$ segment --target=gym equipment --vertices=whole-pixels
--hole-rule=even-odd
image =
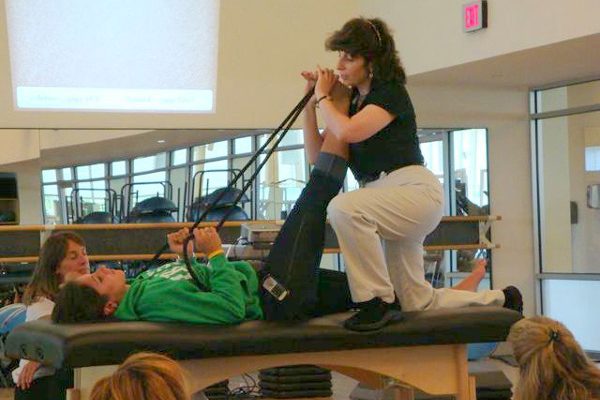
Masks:
[[[229,221],[245,221],[250,219],[248,215],[241,207],[231,205],[227,206],[214,207],[205,215],[204,221],[220,221],[224,218]],[[201,203],[193,203],[188,214],[188,220],[195,221],[207,208],[207,206]]]
[[[131,210],[130,215],[134,215],[153,214],[160,212],[176,212],[178,209],[177,205],[167,198],[156,196],[141,201]]]
[[[175,222],[174,217],[170,213],[162,212],[158,212],[156,213],[150,214],[130,215],[126,222],[130,223],[170,223]]]
[[[259,372],[259,384],[262,396],[273,398],[295,398],[332,397],[332,389],[331,374],[330,370],[310,365],[296,365],[292,366],[264,369]]]
[[[251,200],[239,189],[232,187],[226,187],[217,189],[211,193],[194,201],[189,208],[187,215],[187,221],[196,221],[202,213],[203,213],[211,206],[204,219],[206,221],[219,221],[226,216],[227,220],[234,221],[250,220],[248,214],[240,207],[235,204],[236,198],[241,195],[239,202],[243,204]]]
[[[120,220],[116,213],[117,195],[115,191],[111,189],[77,188],[71,190],[71,192],[66,201],[66,217],[67,223],[83,224],[118,223]],[[103,197],[104,203],[104,211],[86,211],[84,206],[85,202],[81,192],[87,192],[91,193],[98,192],[104,194],[98,197]]]
[[[89,214],[75,221],[76,224],[114,224],[120,222],[118,217],[109,212],[97,211]]]
[[[176,205],[172,200],[172,184],[167,181],[153,181],[151,182],[136,182],[123,185],[121,189],[120,200],[121,221],[129,223],[154,222],[174,222],[179,219],[179,199]],[[132,190],[137,186],[142,186],[145,185],[154,185],[162,188],[162,193],[158,192],[153,196],[140,200],[140,192]],[[177,218],[172,217],[172,213],[177,213]],[[152,214],[155,217],[144,217]]]
[[[131,223],[155,223],[176,222],[171,213],[178,211],[177,205],[168,199],[160,196],[156,196],[140,201],[131,211],[127,217],[126,222]]]
[[[5,212],[0,212],[0,222],[12,222],[16,221],[16,216],[15,212],[11,211],[3,211]]]

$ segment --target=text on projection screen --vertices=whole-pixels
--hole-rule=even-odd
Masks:
[[[150,0],[5,0],[6,8],[13,87],[16,107],[20,109],[57,110],[189,112],[214,112],[214,103],[217,73],[219,0],[174,0],[170,1]]]

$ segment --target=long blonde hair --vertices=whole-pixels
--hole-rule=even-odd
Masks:
[[[90,400],[190,400],[191,396],[187,387],[187,382],[183,371],[177,363],[169,357],[159,354],[141,352],[128,357],[111,376],[103,378],[96,383],[90,395]]]
[[[535,400],[542,399],[565,400],[585,400],[600,399],[600,371],[587,356],[570,331],[561,323],[546,317],[532,317],[518,322],[512,326],[507,340],[512,344],[515,357],[520,367],[520,380],[514,391],[514,400]]]

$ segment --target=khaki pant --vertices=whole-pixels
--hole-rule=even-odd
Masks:
[[[404,311],[444,308],[455,308],[473,305],[503,305],[505,295],[499,290],[488,290],[478,293],[448,289],[434,289],[424,276],[423,255],[423,240],[440,222],[443,212],[443,190],[438,180],[427,168],[420,166],[407,166],[380,177],[359,190],[337,195],[328,206],[328,215],[337,237],[345,262],[353,301],[362,302],[378,297],[387,302],[392,302],[396,293]]]

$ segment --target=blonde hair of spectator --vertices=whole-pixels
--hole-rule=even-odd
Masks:
[[[508,336],[508,340],[512,345],[515,357],[519,365],[520,371],[520,379],[514,391],[514,400],[550,399],[557,400],[600,400],[600,369],[590,360],[572,334],[562,323],[546,317],[532,317],[520,321],[513,325]]]
[[[188,389],[185,374],[181,367],[172,359],[162,354],[142,352],[132,355],[125,360],[112,375],[103,378],[96,383],[91,393],[90,400],[190,400],[191,396]]]

